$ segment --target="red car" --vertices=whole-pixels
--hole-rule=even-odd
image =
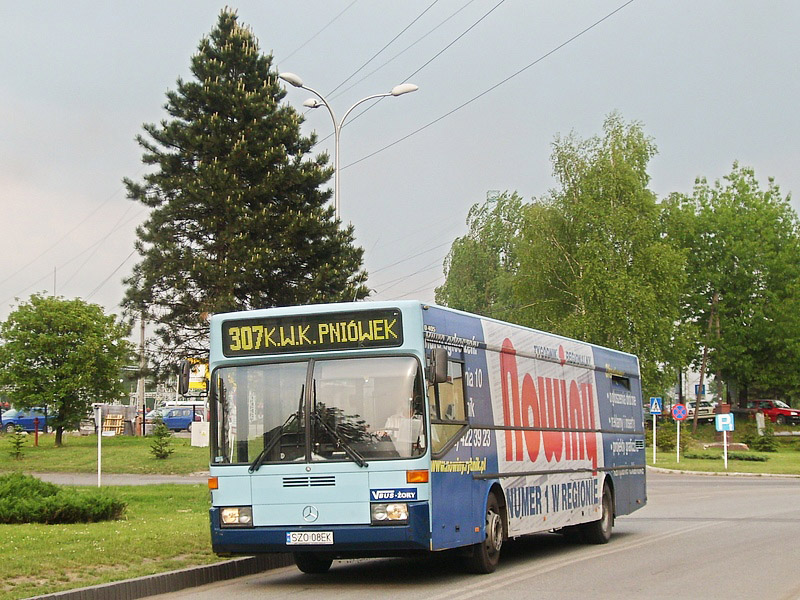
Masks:
[[[779,424],[800,424],[800,409],[794,409],[785,403],[779,400],[754,400],[747,402],[747,408],[762,412],[769,417],[772,422]]]

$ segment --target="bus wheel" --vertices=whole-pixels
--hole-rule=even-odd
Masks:
[[[612,531],[614,516],[614,504],[612,492],[609,486],[604,485],[601,503],[602,507],[602,513],[600,519],[582,525],[582,532],[584,540],[589,543],[598,544],[606,544],[610,539]]]
[[[486,537],[483,542],[472,545],[472,553],[468,559],[467,566],[470,572],[481,574],[486,574],[496,571],[504,538],[504,529],[503,522],[495,495],[493,493],[488,496],[485,524]]]
[[[326,573],[332,565],[332,559],[320,554],[310,553],[294,553],[294,557],[295,563],[299,570],[308,574],[319,574]]]

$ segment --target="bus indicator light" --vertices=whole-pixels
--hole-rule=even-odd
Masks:
[[[407,471],[406,475],[406,479],[407,483],[428,483],[429,479],[429,471],[426,469],[422,470],[411,470]]]

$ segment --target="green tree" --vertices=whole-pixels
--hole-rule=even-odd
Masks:
[[[0,385],[8,386],[10,398],[20,408],[45,407],[56,416],[53,423],[56,431],[55,446],[62,446],[63,429],[76,427],[95,401],[111,401],[124,397],[125,389],[119,375],[121,369],[131,357],[131,347],[125,338],[129,330],[112,315],[106,315],[101,307],[78,299],[69,300],[34,294],[27,303],[20,304],[0,326]]]
[[[603,136],[582,140],[573,135],[555,139],[552,163],[560,187],[528,205],[513,196],[495,208],[490,205],[471,209],[469,234],[455,242],[448,259],[445,284],[437,290],[437,301],[581,340],[630,352],[639,355],[645,392],[658,395],[674,381],[674,365],[680,364],[685,351],[679,324],[679,298],[685,282],[683,251],[662,239],[659,205],[648,185],[647,165],[657,149],[638,123],[626,124],[618,114],[611,114],[603,124]]]
[[[552,161],[559,186],[540,202],[537,211],[531,211],[523,229],[524,251],[520,251],[520,271],[515,290],[519,319],[526,323],[585,341],[631,352],[639,356],[645,394],[659,394],[674,382],[674,366],[680,364],[684,351],[679,326],[679,298],[685,282],[683,252],[662,239],[660,211],[655,195],[648,187],[650,178],[646,168],[657,149],[638,122],[627,123],[614,112],[603,123],[603,135],[582,140],[573,135],[555,139]]]
[[[468,234],[455,240],[445,260],[444,268],[446,277],[445,283],[436,289],[436,301],[440,304],[483,315],[501,318],[508,302],[509,286],[517,269],[516,246],[522,221],[524,201],[516,194],[504,193],[499,197],[471,207],[467,217]]]
[[[203,39],[191,61],[192,81],[177,80],[177,90],[167,92],[168,119],[144,126],[145,135],[137,136],[145,164],[155,168],[138,183],[126,178],[128,197],[151,208],[150,216],[138,230],[137,249],[142,258],[126,281],[128,287],[123,306],[133,318],[143,312],[157,327],[156,361],[207,353],[207,315],[220,312],[366,297],[365,272],[361,270],[363,250],[353,245],[353,228],[340,229],[327,202],[331,191],[321,189],[333,173],[326,154],[308,157],[316,139],[299,135],[302,118],[289,106],[280,102],[286,93],[280,85],[270,55],[261,54],[253,32],[239,24],[236,13],[225,8],[209,36]]]
[[[788,196],[782,196],[779,186],[770,179],[766,190],[761,187],[752,169],[734,163],[731,173],[712,185],[703,178],[697,179],[692,196],[674,194],[665,210],[665,229],[675,244],[686,249],[688,258],[688,283],[683,301],[683,320],[695,327],[696,364],[700,363],[704,348],[708,349],[708,370],[726,383],[732,400],[744,401],[750,393],[796,397],[800,388],[800,228]]]

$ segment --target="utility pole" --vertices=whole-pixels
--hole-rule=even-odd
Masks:
[[[142,311],[140,320],[139,373],[139,377],[137,385],[137,415],[141,409],[141,435],[144,436],[146,432],[145,427],[145,377],[144,372],[146,367],[145,346],[145,326],[144,311]]]

